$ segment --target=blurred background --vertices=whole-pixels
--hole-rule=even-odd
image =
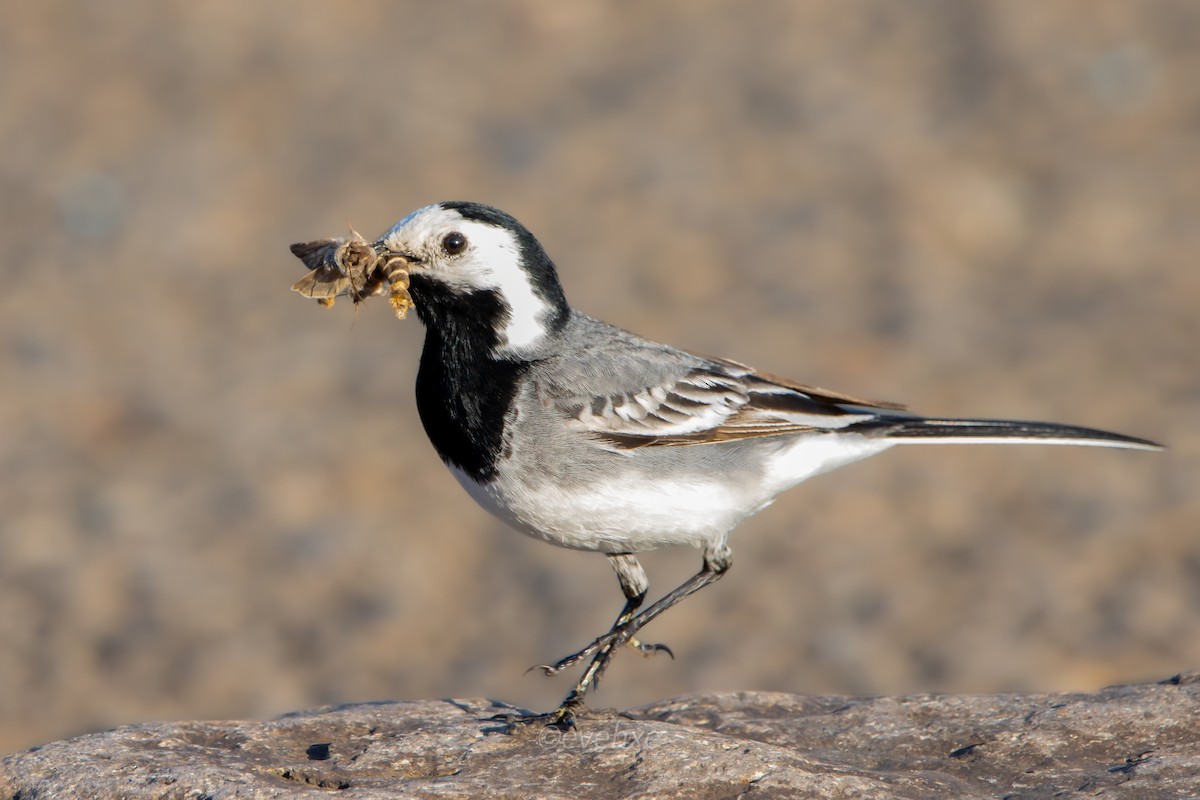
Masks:
[[[735,567],[724,580],[656,621],[646,638],[671,644],[679,660],[619,657],[593,702],[619,708],[693,691],[755,689],[810,693],[1088,689],[1200,667],[1200,269],[1200,47],[1200,6],[1187,0],[1006,2],[468,2],[45,2],[0,8],[0,376],[0,752],[127,722],[169,718],[263,717],[324,703],[480,695],[550,709],[576,679],[523,672],[581,646],[608,627],[623,601],[605,558],[553,548],[510,531],[475,508],[434,455],[417,420],[412,388],[424,331],[415,319],[397,322],[384,302],[324,310],[287,290],[303,272],[288,243],[346,232],[347,221],[372,238],[415,207],[447,198],[485,201],[515,214],[543,240],[578,308],[656,339],[734,358],[801,380],[941,414],[1048,419],[1106,428],[1168,442],[1166,454],[1058,448],[903,448],[797,488],[734,534]],[[698,553],[679,549],[645,557],[655,597],[696,570]]]

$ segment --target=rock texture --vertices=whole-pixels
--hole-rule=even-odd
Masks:
[[[695,695],[618,713],[597,711],[571,732],[532,727],[510,735],[490,717],[509,708],[477,699],[355,704],[294,713],[269,722],[185,722],[136,725],[47,745],[7,757],[0,764],[0,797],[25,800],[66,797],[121,798],[438,797],[676,797],[1037,798],[1103,797],[1148,799],[1200,797],[1200,672],[1150,684],[1113,687],[1093,694],[979,695],[861,698],[749,692]]]

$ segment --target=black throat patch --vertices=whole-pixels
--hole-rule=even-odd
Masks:
[[[529,362],[494,355],[512,308],[496,290],[467,291],[449,286],[416,270],[411,271],[409,292],[427,332],[417,380],[417,406],[426,432],[442,459],[477,481],[486,482],[496,475],[498,461],[504,455],[506,428],[519,381]],[[534,236],[513,217],[497,209],[473,202],[453,201],[440,204],[445,209],[455,211],[464,218],[510,231],[516,239],[522,264],[535,293],[546,303],[546,317],[539,321],[551,336],[566,326],[571,313],[552,261]]]
[[[481,483],[495,476],[497,462],[504,452],[505,426],[520,376],[526,370],[526,363],[496,358],[491,355],[498,342],[497,328],[509,310],[496,291],[458,292],[414,271],[410,291],[427,332],[416,384],[417,408],[428,437],[443,460]]]

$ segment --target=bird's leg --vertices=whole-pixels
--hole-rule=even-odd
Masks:
[[[627,600],[625,607],[613,626],[612,632],[629,622],[644,601],[648,588],[648,580],[643,568],[632,554],[610,554],[610,562],[615,570],[623,592]],[[631,636],[626,643],[647,657],[659,652],[666,652],[673,660],[674,654],[667,645],[659,643],[644,643]]]
[[[594,657],[582,677],[556,710],[543,714],[502,714],[493,718],[507,723],[509,729],[538,724],[566,729],[574,726],[576,714],[583,706],[587,691],[596,686],[618,648],[634,639],[635,635],[643,626],[686,597],[719,579],[731,567],[731,550],[723,543],[705,550],[702,570],[639,614],[634,615],[642,603],[648,586],[644,572],[631,554],[610,555],[627,599],[626,606],[611,630],[583,650],[553,665],[542,667],[549,675],[594,653]]]
[[[620,584],[621,589],[626,600],[626,604],[614,627],[618,626],[629,620],[644,601],[648,588],[648,578],[640,563],[632,553],[610,554],[608,557]]]
[[[596,652],[615,637],[619,629],[632,619],[643,603],[648,589],[648,580],[644,570],[632,553],[621,553],[608,556],[619,581],[626,603],[610,630],[583,649],[549,665],[539,665],[530,669],[540,669],[547,675],[553,675],[582,661]],[[628,643],[647,656],[662,650],[673,656],[669,648],[660,644],[644,644],[631,637]]]
[[[566,697],[558,709],[545,716],[549,724],[568,727],[573,725],[576,710],[583,706],[586,693],[599,682],[617,649],[625,643],[631,641],[642,627],[683,599],[719,579],[731,567],[731,550],[723,543],[705,550],[702,569],[696,574],[645,610],[621,623],[602,639],[607,639],[598,649],[593,659],[576,685]]]

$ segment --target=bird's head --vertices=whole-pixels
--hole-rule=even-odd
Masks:
[[[535,237],[513,217],[497,209],[473,202],[449,201],[420,208],[398,222],[376,242],[376,247],[407,260],[411,284],[409,289],[419,316],[428,328],[461,327],[491,334],[492,350],[498,354],[519,354],[537,349],[547,335],[565,324],[569,311],[554,266]]]

